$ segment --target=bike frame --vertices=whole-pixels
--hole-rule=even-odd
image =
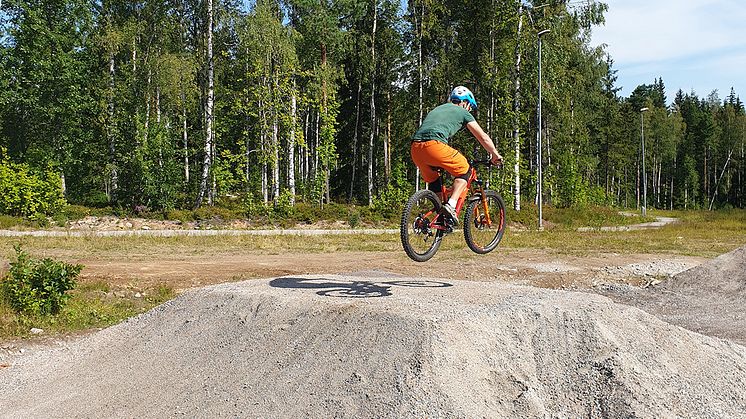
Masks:
[[[465,195],[467,199],[473,199],[478,198],[482,200],[482,206],[486,219],[486,225],[491,227],[492,223],[489,213],[489,209],[482,180],[478,180],[475,165],[480,163],[484,164],[490,162],[488,160],[484,161],[472,161],[470,165],[471,167],[471,173],[467,181],[466,190],[469,192]],[[445,184],[447,171],[439,169],[440,173],[441,187],[440,197],[442,202],[446,202],[449,198],[452,188],[446,188]],[[448,230],[449,228],[443,220],[443,214],[438,214],[431,225],[432,228],[438,230]],[[466,201],[463,197],[459,197],[456,207],[456,212],[459,216],[463,206]],[[426,217],[432,216],[432,211],[424,215]]]

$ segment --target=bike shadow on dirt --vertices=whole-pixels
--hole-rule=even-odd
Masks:
[[[424,288],[441,288],[454,286],[452,284],[440,281],[422,280],[398,280],[377,282],[357,280],[346,280],[326,278],[315,278],[281,277],[270,281],[269,285],[276,288],[309,289],[318,289],[317,295],[329,297],[354,298],[363,298],[386,297],[392,295],[392,288],[397,287]]]

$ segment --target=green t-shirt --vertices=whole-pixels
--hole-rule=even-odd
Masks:
[[[414,140],[437,140],[447,144],[449,139],[470,122],[475,121],[475,118],[466,109],[452,103],[446,103],[435,108],[428,113],[422,124],[412,138]]]

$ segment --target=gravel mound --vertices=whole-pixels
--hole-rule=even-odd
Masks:
[[[745,417],[746,413],[746,348],[734,343],[697,334],[663,322],[636,308],[616,304],[604,296],[488,283],[428,281],[408,278],[348,276],[307,276],[248,281],[193,290],[145,314],[60,348],[33,353],[0,371],[0,416],[7,417],[579,417]]]
[[[623,286],[601,290],[602,294],[606,295],[618,302],[636,306],[666,321],[703,334],[728,339],[746,346],[746,246],[745,246],[677,274],[655,286],[645,289]]]

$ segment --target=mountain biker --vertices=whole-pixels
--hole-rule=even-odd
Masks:
[[[422,124],[412,138],[411,149],[411,155],[414,163],[420,170],[423,180],[428,183],[428,189],[437,193],[441,191],[441,183],[437,168],[443,168],[454,177],[453,189],[448,201],[443,207],[451,218],[454,225],[458,225],[456,206],[459,198],[466,195],[467,181],[471,173],[471,169],[465,157],[457,150],[448,145],[448,140],[465,126],[491,156],[490,160],[494,164],[499,164],[503,159],[497,150],[491,138],[484,132],[471,113],[477,109],[477,103],[475,97],[469,89],[463,86],[456,86],[450,94],[448,102],[437,107],[428,113]]]

